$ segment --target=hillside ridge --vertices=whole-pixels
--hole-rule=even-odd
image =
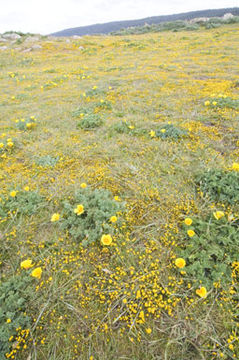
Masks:
[[[134,27],[144,26],[146,24],[150,25],[165,22],[183,20],[191,20],[198,17],[220,17],[226,14],[226,13],[230,13],[235,16],[239,16],[239,7],[232,7],[234,8],[213,9],[194,11],[183,13],[168,15],[164,15],[158,16],[148,17],[141,19],[120,21],[116,21],[104,23],[99,23],[91,25],[71,28],[66,29],[56,32],[50,34],[50,35],[62,37],[78,35],[79,36],[85,35],[102,34],[108,34],[112,32],[118,31],[125,28]]]

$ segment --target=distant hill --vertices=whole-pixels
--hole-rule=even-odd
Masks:
[[[235,16],[239,16],[239,9],[238,7],[232,8],[214,9],[195,11],[184,13],[169,15],[149,17],[137,20],[119,21],[111,22],[107,23],[90,25],[67,29],[57,32],[50,34],[54,36],[61,37],[71,36],[78,35],[78,36],[100,34],[108,34],[112,32],[116,32],[122,29],[133,27],[141,27],[146,24],[150,25],[155,24],[159,24],[163,22],[169,22],[181,20],[181,21],[195,19],[193,18],[208,17],[220,17],[227,13],[231,13]]]

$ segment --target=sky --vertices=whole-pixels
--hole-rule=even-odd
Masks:
[[[239,0],[157,0],[0,0],[0,33],[7,31],[18,31],[35,33],[39,33],[45,35],[68,28],[120,20],[125,20],[138,19],[151,16],[158,16],[205,9],[215,9],[227,7],[239,7]]]

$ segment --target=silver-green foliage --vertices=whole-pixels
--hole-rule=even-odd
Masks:
[[[212,215],[204,219],[193,218],[193,224],[189,227],[184,224],[184,229],[186,239],[178,253],[178,255],[186,260],[186,265],[185,270],[188,275],[199,283],[201,282],[210,288],[213,287],[213,283],[218,282],[223,285],[229,285],[231,282],[231,267],[232,263],[238,260],[239,236],[239,221],[233,221],[229,222],[226,216],[224,216],[218,220]],[[190,238],[187,234],[187,229],[192,229],[195,231],[195,235]]]
[[[39,194],[35,191],[18,191],[15,197],[9,196],[3,196],[1,197],[0,208],[0,217],[5,218],[11,213],[15,212],[15,215],[19,214],[26,215],[31,215],[37,212],[41,205],[42,206],[44,202],[44,198]]]
[[[10,352],[15,342],[15,338],[17,334],[16,330],[20,327],[23,329],[29,329],[30,323],[31,323],[30,318],[25,313],[27,309],[29,300],[31,295],[31,290],[30,285],[31,279],[29,276],[19,275],[11,277],[6,281],[0,283],[0,359],[5,359],[5,354]],[[8,340],[12,337],[13,341]]]
[[[196,180],[199,186],[201,191],[209,196],[213,200],[217,202],[231,204],[238,204],[239,200],[239,172],[233,171],[229,171],[217,169],[211,169],[197,176]]]
[[[64,201],[63,206],[63,218],[60,223],[62,228],[68,231],[71,237],[78,242],[81,242],[84,247],[94,242],[99,242],[102,234],[109,234],[113,235],[115,232],[115,226],[110,222],[110,218],[120,212],[124,206],[119,202],[115,201],[109,191],[102,189],[91,190],[90,188],[85,188],[77,192],[71,201]],[[84,205],[84,212],[78,216],[74,211],[74,210],[79,205]]]

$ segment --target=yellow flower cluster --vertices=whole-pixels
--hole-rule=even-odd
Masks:
[[[31,259],[27,259],[27,260],[22,261],[20,265],[21,268],[27,270],[34,266]],[[31,273],[31,276],[37,278],[37,279],[41,279],[42,272],[42,268],[40,267],[35,268]]]

